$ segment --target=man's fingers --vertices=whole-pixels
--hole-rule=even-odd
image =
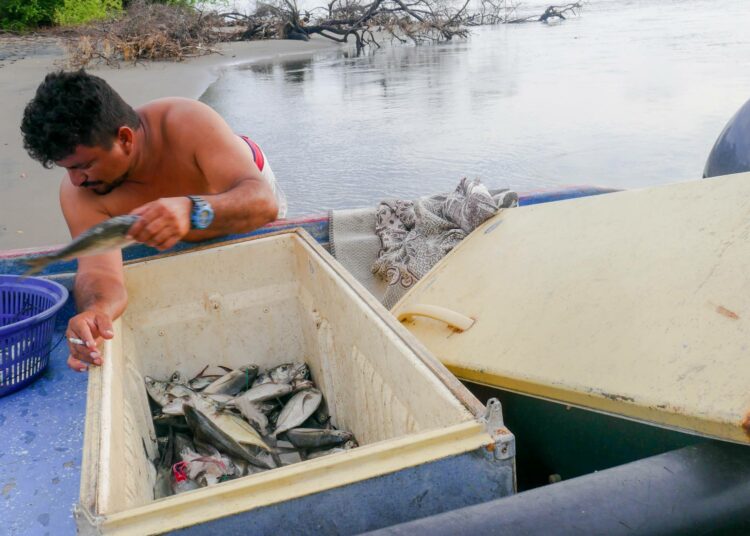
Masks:
[[[148,204],[142,205],[134,209],[129,213],[132,215],[136,215],[140,216],[146,212],[150,207],[151,203],[146,203]]]
[[[71,355],[69,355],[67,362],[68,367],[74,370],[79,372],[83,372],[87,370],[87,365],[75,358]]]
[[[85,346],[91,349],[96,347],[95,337],[91,330],[91,328],[87,322],[83,321],[79,321],[69,325],[67,336],[80,339],[84,341]]]
[[[102,365],[102,355],[97,346],[102,342],[102,337],[109,339],[114,335],[111,320],[107,314],[94,311],[87,311],[75,316],[71,319],[65,334],[68,339],[68,345],[70,352],[67,365],[74,370],[82,371],[88,369],[88,365]]]
[[[101,365],[101,355],[98,349],[95,335],[86,321],[79,321],[71,324],[66,334],[69,340],[69,347],[72,357],[80,362],[98,365]],[[84,341],[83,345],[70,341],[71,338],[79,339]],[[100,330],[95,326],[96,331]]]
[[[163,250],[167,249],[175,244],[179,239],[174,238],[175,234],[171,228],[164,228],[155,236],[151,240],[149,244],[158,249]]]
[[[143,229],[133,234],[133,238],[139,242],[148,244],[154,248],[158,242],[155,238],[165,231],[168,227],[168,222],[163,218],[158,218],[145,226]]]
[[[138,230],[131,230],[129,234],[135,240],[142,243],[149,243],[152,238],[154,233],[149,229],[148,225],[144,223],[144,226]]]
[[[146,242],[153,247],[158,248],[165,239],[169,237],[172,233],[167,223],[164,219],[160,219],[153,222],[146,228],[146,232],[150,235]]]
[[[139,241],[138,238],[139,236],[149,224],[153,217],[153,208],[151,202],[149,204],[139,207],[129,213],[139,217],[130,228],[128,232],[128,236]]]
[[[97,348],[90,349],[84,346],[78,345],[72,343],[69,345],[71,357],[82,363],[97,365],[102,365],[101,355]]]
[[[144,218],[141,216],[133,223],[128,231],[128,237],[135,238],[141,231],[144,228],[145,224]],[[131,213],[131,214],[135,214],[135,211]]]
[[[173,238],[166,240],[162,245],[161,249],[165,250],[170,249],[176,245],[179,241],[179,239],[173,237]]]
[[[101,314],[97,314],[95,318],[95,323],[100,335],[106,339],[111,339],[114,335],[112,324],[110,319],[107,315]]]
[[[185,216],[179,208],[191,202],[186,198],[166,198],[149,203],[132,211],[131,214],[138,215],[138,219],[129,230],[128,236],[134,240],[162,250],[167,249],[175,245],[183,235],[189,231],[189,219],[185,220]]]

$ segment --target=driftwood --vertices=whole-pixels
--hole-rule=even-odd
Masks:
[[[220,14],[227,20],[237,24],[243,24],[245,29],[236,35],[238,39],[278,38],[307,40],[311,35],[320,35],[337,42],[348,42],[351,37],[359,54],[367,45],[378,46],[381,39],[388,38],[401,42],[411,42],[417,44],[432,41],[450,40],[454,37],[466,37],[469,31],[464,23],[467,17],[466,9],[468,2],[457,8],[447,7],[434,0],[374,0],[364,3],[353,0],[331,0],[326,5],[309,11],[301,12],[297,6],[295,0],[279,0],[274,3],[260,4],[258,10],[249,16],[234,12]]]
[[[575,14],[582,8],[582,4],[578,2],[557,6],[553,5],[548,7],[542,15],[538,16],[533,16],[508,20],[505,22],[510,24],[514,23],[535,22],[549,22],[553,20],[566,20],[565,14]]]
[[[504,0],[481,0],[479,9],[468,18],[466,24],[470,26],[504,24],[513,24],[533,22],[540,22],[547,23],[558,20],[559,21],[566,20],[566,15],[576,15],[582,8],[582,2],[576,2],[563,5],[551,5],[540,15],[518,16],[518,4]]]
[[[561,5],[551,5],[540,15],[517,17],[517,3],[507,0],[482,0],[479,10],[475,12],[468,12],[469,0],[457,7],[451,7],[441,0],[331,0],[325,5],[309,11],[301,12],[298,8],[295,0],[276,0],[272,3],[260,4],[256,12],[249,15],[233,12],[220,14],[227,22],[242,25],[244,29],[235,36],[239,39],[261,39],[276,38],[305,40],[316,34],[338,42],[347,42],[351,35],[358,53],[368,46],[380,47],[379,41],[386,38],[403,43],[410,42],[416,44],[433,41],[445,41],[457,37],[466,37],[472,25],[509,24],[527,22],[547,22],[566,19],[566,14],[576,14],[583,6],[580,2]]]
[[[109,20],[92,23],[79,27],[61,29],[59,33],[65,40],[71,66],[82,67],[92,63],[105,63],[116,67],[122,61],[137,63],[143,60],[169,60],[180,61],[186,58],[219,52],[213,46],[226,38],[217,30],[222,23],[215,13],[207,13],[187,6],[156,4],[151,4],[143,0],[130,1],[126,15]]]
[[[233,40],[288,39],[308,40],[310,36],[317,35],[342,43],[353,41],[358,55],[367,47],[380,47],[382,40],[418,44],[468,37],[470,26],[560,20],[582,8],[580,2],[548,7],[541,15],[517,17],[517,3],[512,0],[482,0],[478,11],[468,12],[469,0],[457,5],[447,0],[326,0],[327,4],[308,11],[301,11],[294,0],[273,0],[269,3],[259,3],[255,13],[245,14],[234,11],[222,13],[206,12],[184,5],[153,4],[145,0],[134,0],[127,3],[128,7],[125,15],[79,27],[58,29],[58,35],[64,38],[70,53],[70,65],[77,67],[93,63],[105,63],[115,66],[121,61],[136,62],[144,60],[181,60],[188,57],[218,52],[215,46],[218,42]]]

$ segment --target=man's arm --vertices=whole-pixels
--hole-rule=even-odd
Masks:
[[[79,313],[70,319],[65,336],[84,340],[85,346],[69,342],[70,352],[67,366],[78,371],[86,371],[88,364],[101,365],[101,355],[97,347],[102,338],[110,339],[113,335],[112,321],[121,315],[127,304],[127,295],[124,284],[121,253],[120,250],[93,256],[80,258],[74,288],[74,294]],[[101,209],[92,194],[76,188],[65,178],[61,187],[60,198],[62,210],[73,238],[89,228],[107,219],[108,215]]]
[[[216,112],[206,105],[196,101],[187,103],[174,112],[168,122],[174,124],[179,147],[192,147],[195,163],[205,177],[211,194],[202,195],[211,205],[216,216],[208,230],[190,232],[191,201],[185,197],[164,198],[142,206],[132,212],[142,217],[131,229],[131,237],[160,249],[167,249],[175,245],[180,239],[201,240],[234,233],[248,232],[274,220],[278,213],[278,206],[272,188],[262,176],[246,143],[239,138]],[[200,132],[200,138],[195,137],[195,132]]]
[[[241,179],[222,194],[200,195],[213,207],[215,218],[208,230],[190,230],[191,200],[186,197],[164,198],[143,205],[131,212],[141,217],[131,228],[130,235],[137,241],[162,250],[171,248],[180,240],[199,241],[230,234],[250,232],[276,219],[278,212],[278,206],[270,185],[262,179]]]

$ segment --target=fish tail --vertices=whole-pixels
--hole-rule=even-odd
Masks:
[[[26,278],[38,273],[44,269],[49,262],[47,258],[35,258],[27,259],[23,261],[28,267],[26,271],[22,274],[21,278]]]
[[[283,465],[281,460],[278,454],[274,449],[270,449],[269,451],[274,462],[277,467],[282,467]]]

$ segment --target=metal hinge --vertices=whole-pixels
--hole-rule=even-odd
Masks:
[[[502,406],[499,400],[495,398],[492,398],[487,401],[485,413],[479,420],[484,423],[487,432],[494,441],[494,448],[490,449],[496,459],[508,459],[515,456],[515,436],[505,427],[502,412]]]

